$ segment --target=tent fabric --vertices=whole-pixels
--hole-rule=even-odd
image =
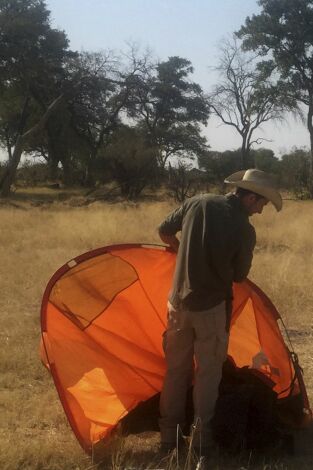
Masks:
[[[42,336],[41,355],[43,361],[49,368],[69,422],[82,447],[89,453],[97,442],[108,437],[122,419],[139,404],[151,398],[161,390],[165,371],[165,365],[162,344],[162,335],[165,329],[167,312],[166,307],[175,261],[175,254],[163,246],[131,244],[106,247],[86,253],[73,259],[58,270],[48,283],[42,302],[41,317]],[[278,325],[279,314],[272,303],[256,285],[248,281],[233,286],[234,296],[228,355],[232,358],[237,367],[247,366],[263,377],[282,402],[289,396],[302,394],[304,402],[303,422],[311,417],[304,385],[285,344]]]

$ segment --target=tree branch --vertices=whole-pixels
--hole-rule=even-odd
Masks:
[[[63,98],[63,95],[61,95],[55,99],[49,106],[46,111],[37,124],[23,134],[22,135],[21,137],[23,141],[29,137],[33,135],[43,129],[48,120],[58,106],[61,102]]]

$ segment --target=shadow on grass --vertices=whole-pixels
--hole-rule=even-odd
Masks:
[[[67,188],[53,188],[46,186],[31,187],[19,188],[15,191],[11,193],[9,197],[0,199],[1,205],[14,207],[18,209],[26,209],[23,203],[34,207],[47,206],[54,203],[62,203],[71,206],[87,206],[96,202],[113,204],[120,203],[125,203],[135,205],[142,203],[164,202],[169,200],[169,195],[163,190],[151,190],[147,189],[134,200],[129,200],[122,196],[118,187],[88,188],[77,187]]]
[[[142,470],[146,469],[183,470],[196,470],[198,460],[189,447],[181,448],[177,454],[176,450],[166,456],[158,451],[159,433],[151,433],[146,435],[135,435],[127,438],[119,437],[112,445],[108,446],[100,461],[94,461],[93,469],[102,470]],[[255,451],[245,450],[234,453],[219,450],[219,455],[211,458],[207,468],[221,470],[311,470],[313,466],[313,425],[307,428],[295,431],[293,439],[287,440],[281,445],[272,449]]]
[[[43,202],[55,202],[68,200],[74,197],[79,195],[84,196],[84,191],[80,189],[71,188],[67,189],[51,189],[47,187],[37,187],[35,188],[23,189],[19,189],[11,194],[9,199],[13,201],[25,201],[32,202],[36,201]]]

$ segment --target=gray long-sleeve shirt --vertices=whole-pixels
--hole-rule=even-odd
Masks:
[[[177,258],[174,277],[169,299],[173,306],[177,308],[182,307],[186,309],[198,311],[213,307],[221,302],[232,298],[232,282],[242,282],[247,276],[251,266],[256,239],[255,231],[239,198],[232,194],[221,196],[206,194],[188,199],[181,207],[171,213],[159,226],[159,232],[165,235],[174,235],[181,230],[181,238]]]

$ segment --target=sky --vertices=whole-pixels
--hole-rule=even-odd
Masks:
[[[126,51],[128,43],[135,43],[143,49],[150,48],[157,59],[164,60],[171,56],[177,55],[190,60],[194,68],[193,80],[201,85],[205,92],[209,92],[216,78],[210,69],[218,62],[218,45],[221,40],[240,28],[246,17],[261,11],[256,0],[46,0],[46,4],[51,13],[51,22],[52,26],[65,31],[70,41],[70,48],[74,50],[96,51],[109,49]],[[309,146],[309,135],[304,124],[288,116],[286,124],[268,123],[254,136],[263,137],[272,141],[263,143],[268,148],[272,148],[277,156],[288,151],[294,146]],[[208,125],[204,132],[212,149],[217,150],[234,149],[240,147],[240,138],[230,126],[221,125],[216,118],[210,118]]]

